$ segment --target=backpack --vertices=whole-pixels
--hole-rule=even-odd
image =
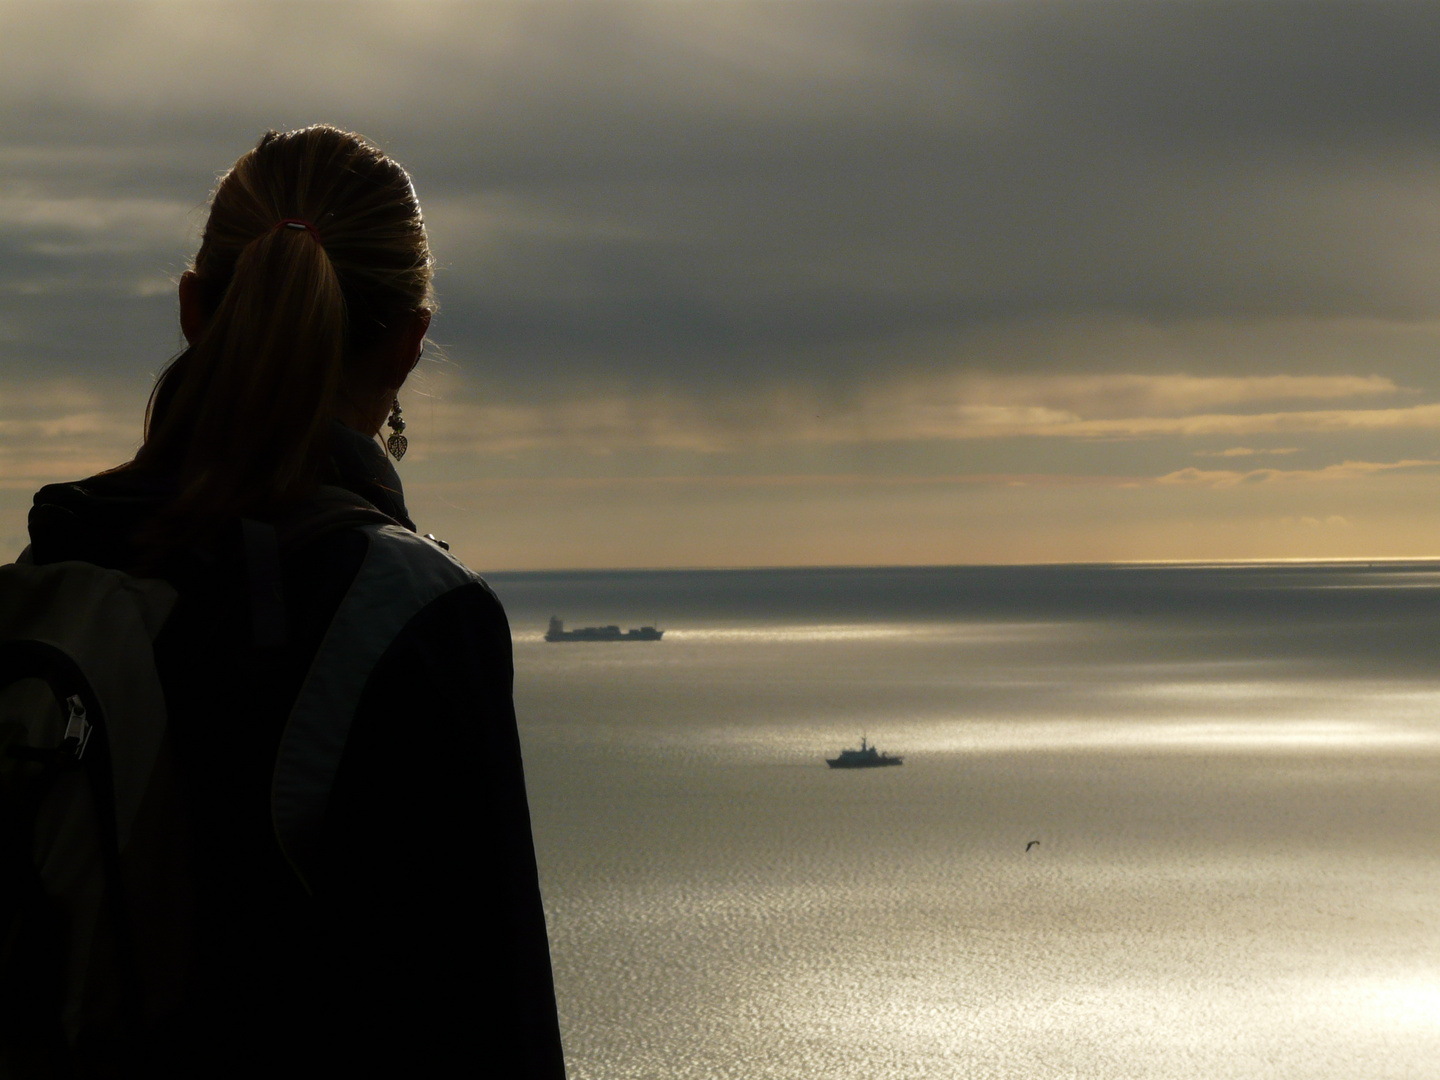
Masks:
[[[18,564],[0,567],[0,867],[5,887],[0,899],[4,937],[0,952],[0,1063],[10,1075],[52,1075],[82,1031],[120,1035],[163,998],[166,989],[139,972],[136,936],[144,936],[151,966],[183,947],[185,918],[128,904],[126,883],[174,878],[176,850],[167,850],[162,837],[147,837],[132,845],[142,805],[161,812],[174,790],[164,753],[165,705],[151,646],[177,597],[170,585],[77,561],[41,566]],[[166,927],[165,915],[183,918]]]
[[[0,1078],[71,1076],[76,1059],[124,1060],[129,1046],[158,1018],[173,1013],[184,993],[191,960],[194,900],[188,867],[185,807],[166,735],[165,701],[152,646],[178,597],[171,584],[76,560],[37,566],[24,561],[0,567]],[[242,521],[254,643],[265,648],[284,635],[284,604],[280,580],[280,555],[339,529],[395,522],[347,490],[323,487],[318,497],[274,524]]]

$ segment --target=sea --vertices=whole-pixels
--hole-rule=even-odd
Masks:
[[[516,698],[564,1042],[571,1080],[885,1080],[951,1078],[1359,1079],[1440,1077],[1440,562],[1391,562],[540,573],[490,575],[510,615],[515,644]],[[550,615],[572,626],[658,624],[660,643],[545,643]],[[824,760],[864,739],[905,759],[900,768],[832,771]]]

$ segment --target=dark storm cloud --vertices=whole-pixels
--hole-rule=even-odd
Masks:
[[[1440,39],[1440,6],[1427,4],[825,4],[270,5],[8,9],[0,18],[6,169],[21,191],[199,203],[212,177],[264,128],[326,118],[370,133],[414,169],[443,265],[441,339],[497,392],[523,394],[571,382],[700,386],[735,378],[855,386],[901,368],[1104,368],[1105,354],[997,347],[1006,327],[1096,319],[1143,322],[1344,317],[1410,320],[1434,315],[1440,268],[1440,102],[1430,43]],[[173,273],[185,256],[182,222],[134,251],[102,289],[55,271],[104,323],[146,282]],[[37,274],[32,231],[1,221],[0,275]],[[1296,355],[1220,356],[1190,366],[1295,368]],[[5,302],[7,324],[31,335],[36,320]]]

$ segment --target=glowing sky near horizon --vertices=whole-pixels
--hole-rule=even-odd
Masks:
[[[1423,556],[1440,554],[1440,99],[1429,43],[1440,38],[1440,5],[1367,3],[699,3],[3,5],[0,27],[0,543],[18,550],[31,491],[115,464],[133,453],[152,376],[178,346],[173,284],[195,246],[213,179],[266,129],[327,120],[368,134],[413,170],[440,263],[436,350],[404,397],[412,449],[402,467],[415,517],[480,569]]]

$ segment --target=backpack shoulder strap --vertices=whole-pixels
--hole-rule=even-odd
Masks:
[[[407,623],[432,601],[452,590],[482,579],[437,545],[397,525],[365,526],[370,545],[358,574],[336,612],[294,704],[282,737],[272,784],[272,819],[279,844],[306,887],[326,808],[355,713],[372,670]]]
[[[399,525],[396,521],[383,513],[362,497],[341,487],[323,485],[314,496],[274,521],[240,520],[248,590],[253,644],[260,650],[274,650],[288,642],[288,621],[281,577],[281,555],[293,553],[333,533],[368,525]]]

